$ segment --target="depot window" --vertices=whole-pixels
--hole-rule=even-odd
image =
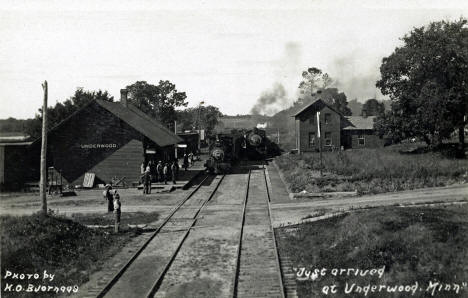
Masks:
[[[330,146],[332,144],[331,133],[332,132],[325,132],[324,137],[325,141],[325,145],[328,146]]]
[[[363,135],[359,135],[358,138],[358,144],[364,146],[365,144],[365,137]]]
[[[324,120],[325,124],[330,124],[331,122],[331,114],[329,113],[325,113],[325,117]]]
[[[314,147],[315,145],[315,134],[316,133],[312,132],[310,133],[309,134],[309,147]]]

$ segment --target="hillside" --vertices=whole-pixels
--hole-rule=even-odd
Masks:
[[[225,115],[218,119],[218,123],[215,127],[216,132],[228,131],[232,129],[250,129],[257,126],[257,124],[261,124],[269,122],[271,117],[267,116],[259,115],[245,115],[229,116]]]

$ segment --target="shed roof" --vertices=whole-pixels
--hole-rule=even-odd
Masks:
[[[3,143],[12,143],[25,142],[29,140],[30,138],[30,136],[24,133],[20,132],[0,132],[0,142]]]
[[[344,127],[342,128],[345,130],[372,130],[376,116],[370,116],[366,117],[358,116],[345,116],[346,120],[350,123],[346,123]]]
[[[31,142],[0,142],[0,146],[27,146],[33,143]]]
[[[99,105],[107,110],[144,135],[161,147],[176,144],[183,141],[183,140],[159,122],[146,114],[137,108],[129,104],[128,107],[123,106],[120,102],[109,102],[101,100],[95,100]]]

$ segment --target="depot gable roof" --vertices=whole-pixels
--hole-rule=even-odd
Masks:
[[[147,137],[161,147],[176,144],[183,141],[183,140],[155,119],[152,118],[137,108],[130,104],[126,107],[118,102],[109,102],[101,100],[95,100],[99,105],[110,112]]]
[[[92,104],[96,104],[120,119],[139,132],[151,140],[156,144],[161,147],[172,145],[183,142],[183,139],[179,137],[155,119],[152,118],[137,108],[129,104],[127,107],[118,102],[111,102],[100,100],[94,100],[89,103],[68,117],[47,132],[49,133],[56,130],[65,123],[87,108]],[[38,137],[32,144],[38,143],[41,137]]]

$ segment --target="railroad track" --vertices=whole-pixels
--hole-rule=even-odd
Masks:
[[[279,254],[280,256],[280,263],[282,271],[285,293],[286,297],[290,298],[294,298],[298,297],[297,292],[296,275],[293,269],[293,263],[289,257],[284,255]],[[281,232],[275,232],[276,238],[278,239],[282,239],[282,241],[287,241],[287,234],[283,231]]]
[[[246,196],[244,200],[235,272],[234,276],[232,294],[233,297],[285,297],[285,292],[275,234],[272,226],[271,213],[269,194],[269,185],[264,169],[257,169],[249,171]]]
[[[281,255],[278,249],[278,254],[281,271],[283,280],[282,279],[285,296],[289,298],[298,298],[297,291],[297,286],[296,282],[295,273],[293,270],[293,264],[289,256],[285,255]],[[266,167],[265,170],[266,173],[265,178],[267,186],[269,198],[270,197],[270,190],[272,189],[271,185],[270,176]],[[275,239],[282,239],[285,241],[286,236],[282,230],[274,231]],[[271,205],[269,204],[269,210],[271,215]],[[276,244],[278,242],[275,240]],[[269,203],[271,200],[269,199]]]
[[[199,185],[168,215],[157,229],[120,270],[113,277],[103,288],[96,297],[153,297],[178,253],[188,235],[195,224],[199,214],[203,208],[211,199],[216,192],[225,175],[218,175],[213,179],[213,183],[208,185],[204,185],[211,176],[205,176]],[[172,233],[163,233],[168,231]]]

